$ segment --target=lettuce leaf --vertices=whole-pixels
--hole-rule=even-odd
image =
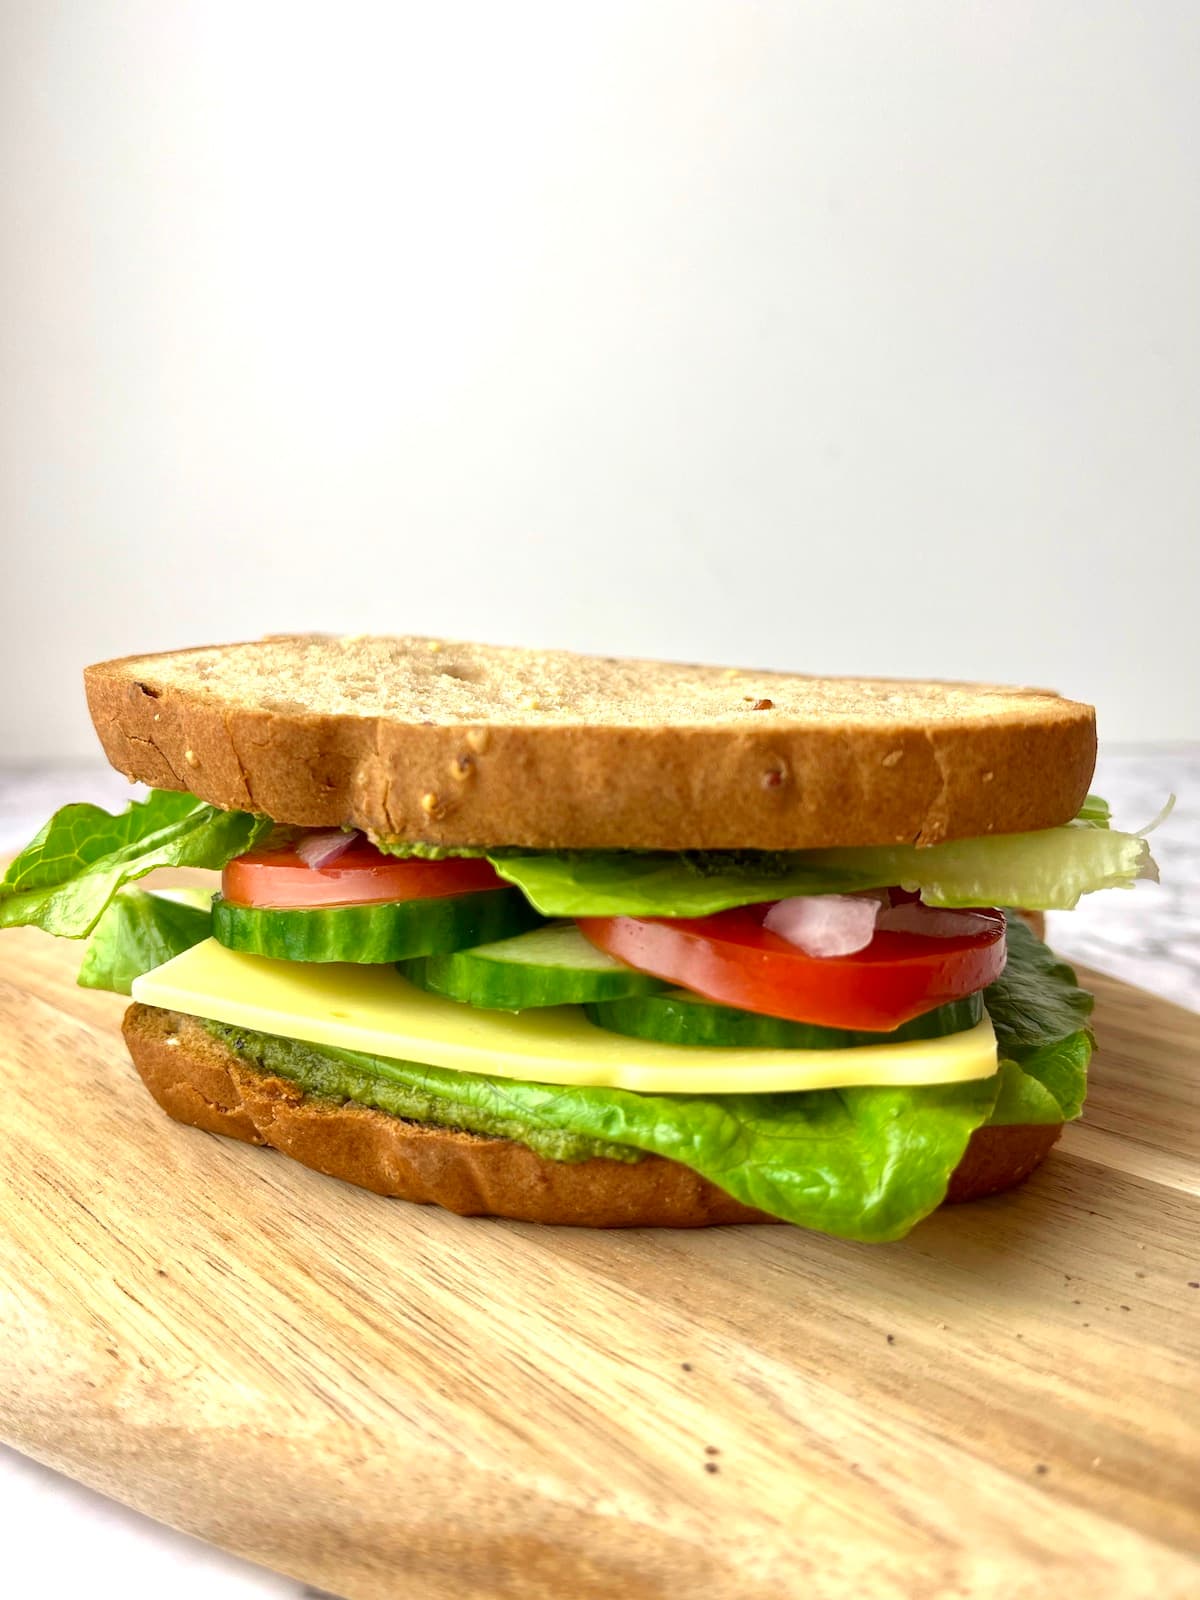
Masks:
[[[1008,961],[1003,975],[985,992],[985,1001],[995,1028],[1001,1063],[1001,1088],[990,1120],[993,1125],[1055,1123],[1079,1116],[1086,1092],[1086,1074],[1094,1040],[1089,1022],[1094,1002],[1091,994],[1077,985],[1075,972],[1034,935],[1023,921],[1008,913]]]
[[[1140,877],[1158,877],[1146,840],[1087,821],[1035,832],[946,842],[931,846],[852,847],[767,856],[757,871],[740,855],[724,866],[719,855],[706,856],[701,865],[685,854],[652,852],[541,853],[488,856],[497,873],[521,889],[539,912],[548,916],[612,916],[697,917],[736,906],[801,894],[816,894],[900,885],[935,906],[1020,905],[1030,910],[1071,909],[1083,893],[1110,887],[1128,887]]]
[[[896,885],[919,893],[926,904],[938,906],[1018,905],[1029,910],[1072,909],[1083,894],[1113,887],[1129,888],[1139,879],[1159,876],[1146,839],[1089,822],[1033,832],[945,842],[931,847],[899,846],[811,852],[808,859],[824,867],[850,866],[869,874],[872,886]]]
[[[218,868],[250,848],[273,827],[270,820],[245,813],[223,811],[187,793],[153,790],[143,802],[133,802],[116,816],[90,804],[69,805],[59,810],[29,845],[13,860],[0,884],[0,927],[33,925],[60,937],[81,938],[90,933],[120,887],[156,868],[166,866]]]
[[[672,917],[700,917],[735,906],[805,894],[812,895],[879,886],[880,880],[850,866],[814,868],[791,856],[779,871],[752,871],[740,862],[725,868],[707,865],[701,870],[680,853],[599,851],[592,852],[536,853],[521,856],[491,855],[488,859],[499,875],[517,886],[540,913],[553,917],[632,915]]]
[[[1091,998],[1076,987],[1073,973],[1015,919],[1010,929],[1009,968],[985,995],[1005,1060],[994,1077],[969,1083],[913,1088],[866,1088],[769,1095],[699,1096],[648,1095],[612,1089],[539,1085],[298,1044],[211,1024],[250,1064],[289,1076],[306,1090],[480,1133],[515,1138],[557,1159],[580,1159],[592,1154],[657,1154],[682,1162],[740,1200],[794,1224],[860,1241],[897,1239],[939,1204],[973,1130],[989,1121],[1056,1122],[1079,1112],[1091,1039],[1086,1023]]]
[[[1093,1047],[1092,1034],[1082,1030],[1067,1039],[1034,1052],[1021,1064],[1007,1059],[1000,1062],[1000,1083],[995,1106],[987,1122],[994,1126],[1054,1124],[1075,1119],[1080,1114],[1086,1093],[1087,1071]]]
[[[1094,997],[1078,986],[1073,968],[1054,954],[1017,915],[1007,912],[1007,962],[1004,972],[983,994],[993,1021],[1001,1057],[1026,1063],[1033,1053],[1063,1042],[1082,1032],[1089,1032]]]
[[[542,1085],[315,1047],[210,1023],[250,1063],[290,1077],[304,1089],[389,1109],[396,1104],[416,1107],[420,1119],[519,1140],[550,1156],[559,1140],[576,1142],[569,1159],[595,1153],[598,1146],[669,1157],[694,1169],[743,1202],[793,1223],[848,1238],[881,1241],[900,1237],[937,1205],[974,1129],[987,1121],[999,1089],[998,1077],[959,1084],[900,1089],[846,1089],[770,1095],[710,1096],[651,1095],[613,1089]]]
[[[79,985],[129,995],[133,980],[187,950],[211,935],[211,892],[187,889],[154,892],[128,887],[119,890],[101,916],[90,936],[77,980]]]
[[[1089,796],[1075,824],[1039,832],[950,842],[930,847],[892,846],[801,852],[488,851],[498,873],[521,889],[538,910],[547,916],[634,915],[692,917],[788,895],[842,892],[900,884],[934,905],[1020,904],[1031,909],[1067,909],[1089,890],[1126,885],[1157,872],[1144,839],[1108,828],[1108,806],[1099,797]],[[86,936],[120,886],[163,865],[219,868],[271,831],[270,820],[239,812],[224,812],[185,793],[158,790],[114,816],[93,805],[65,806],[10,866],[0,886],[0,927],[33,924],[66,938]],[[446,848],[394,841],[379,841],[390,853],[433,857],[483,854],[482,847]]]
[[[1088,794],[1075,820],[1078,823],[1100,828],[1109,828],[1111,824],[1111,811],[1107,801],[1098,795]]]

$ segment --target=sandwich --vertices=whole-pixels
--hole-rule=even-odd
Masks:
[[[781,1221],[858,1241],[896,1240],[942,1203],[992,1195],[1026,1179],[1082,1108],[1092,1044],[1091,998],[1041,940],[1026,914],[1073,907],[1082,894],[1157,875],[1144,836],[1118,831],[1090,788],[1095,752],[1094,710],[1044,690],[968,684],[840,679],[593,657],[419,638],[299,635],[103,662],[84,673],[90,714],[109,761],[150,793],[116,816],[90,804],[63,807],[10,866],[0,887],[0,923],[87,941],[79,982],[130,996],[123,1029],[133,1064],[158,1104],[179,1122],[272,1149],[373,1192],[477,1215],[604,1228]],[[220,872],[217,891],[136,886],[162,866]]]

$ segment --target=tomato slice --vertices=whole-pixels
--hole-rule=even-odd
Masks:
[[[1005,967],[1006,952],[1004,916],[998,910],[937,911],[938,938],[910,932],[877,931],[868,946],[852,955],[814,958],[762,926],[769,905],[758,905],[726,911],[702,919],[581,918],[579,928],[589,942],[631,966],[683,986],[710,999],[769,1016],[855,1030],[888,1031],[938,1005],[973,994],[995,980]],[[948,915],[961,920],[963,930],[946,935]]]
[[[254,850],[233,860],[222,871],[222,894],[227,900],[246,907],[294,909],[443,897],[508,887],[484,858],[451,858],[432,861],[389,857],[361,837],[329,864],[316,868],[306,865],[292,845]]]

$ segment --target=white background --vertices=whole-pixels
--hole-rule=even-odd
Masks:
[[[1200,599],[1200,6],[1193,0],[1006,0],[1000,5],[947,0],[738,0],[335,6],[136,0],[30,5],[0,0],[0,540],[0,748],[10,764],[93,750],[77,676],[87,659],[292,628],[414,631],[832,671],[980,677],[1049,683],[1096,703],[1109,740],[1186,738],[1200,732],[1197,604]]]

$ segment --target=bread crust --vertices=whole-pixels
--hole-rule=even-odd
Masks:
[[[109,761],[135,781],[193,792],[220,807],[260,812],[286,824],[359,827],[374,835],[445,845],[519,845],[537,848],[793,849],[937,840],[1045,828],[1072,818],[1087,791],[1095,760],[1094,711],[1047,691],[978,685],[822,678],[502,648],[416,638],[353,638],[302,635],[99,663],[84,672],[90,712]]]
[[[268,1145],[314,1169],[385,1196],[438,1205],[461,1215],[489,1215],[530,1222],[610,1228],[640,1226],[689,1228],[723,1224],[779,1221],[740,1203],[685,1166],[654,1155],[632,1164],[599,1157],[575,1164],[550,1160],[513,1141],[412,1123],[369,1108],[326,1103],[307,1097],[294,1083],[249,1067],[195,1018],[135,1003],[126,1012],[123,1032],[136,1069],[159,1105],[176,1120],[253,1144]],[[1061,1125],[978,1129],[951,1180],[947,1201],[959,1202],[998,1192],[1024,1180],[1043,1159],[1061,1132]]]

